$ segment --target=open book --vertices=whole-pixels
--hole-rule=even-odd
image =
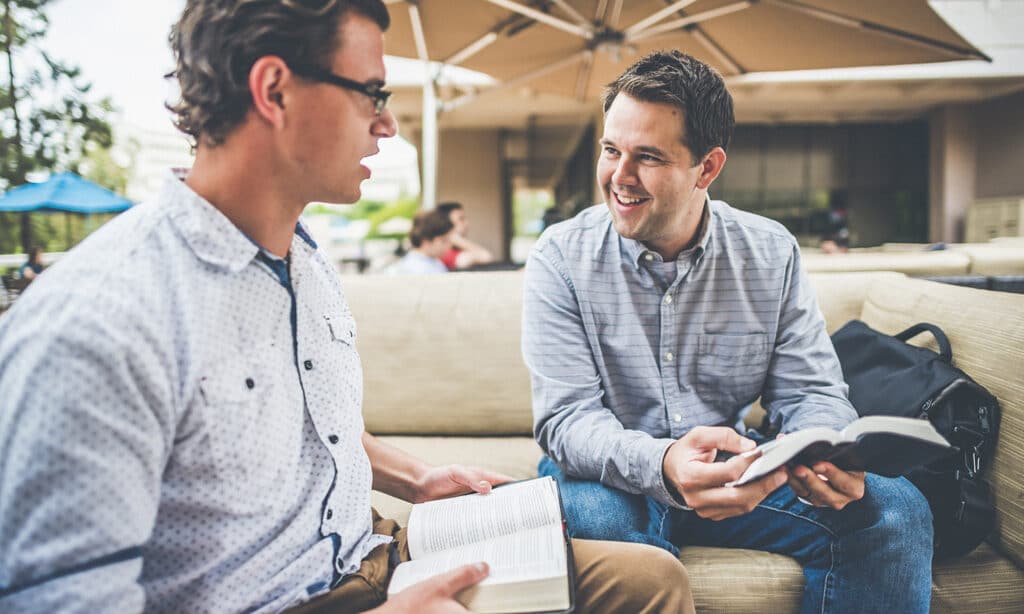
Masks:
[[[564,529],[563,515],[556,482],[550,476],[499,486],[486,495],[472,494],[414,505],[408,522],[407,533],[411,560],[397,566],[388,589],[390,596],[413,584],[463,565],[486,561],[491,573],[481,583],[458,594],[457,599],[471,611],[492,613],[515,612],[566,612],[572,609],[574,598],[574,577],[570,543]]]
[[[866,416],[852,422],[839,432],[826,427],[816,427],[790,433],[783,438],[767,442],[756,448],[762,453],[733,484],[738,486],[751,482],[767,475],[785,464],[810,466],[819,461],[828,461],[845,470],[865,471],[889,477],[897,477],[918,466],[929,463],[950,453],[954,449],[927,420],[892,416]]]

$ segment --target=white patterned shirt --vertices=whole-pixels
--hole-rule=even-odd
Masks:
[[[798,245],[791,234],[777,222],[732,208],[722,201],[708,201],[707,223],[700,242],[669,263],[637,241],[617,235],[606,205],[594,206],[544,232],[529,255],[524,285],[523,354],[531,374],[536,437],[540,446],[568,475],[649,496],[668,505],[681,506],[665,487],[661,465],[668,446],[696,426],[736,425],[741,411],[760,396],[770,418],[786,432],[814,426],[841,428],[857,417],[813,291],[800,265]]]
[[[325,593],[337,579],[356,570],[369,551],[391,538],[371,534],[371,469],[362,444],[362,373],[355,345],[355,326],[333,267],[299,225],[286,260],[271,258],[212,206],[180,182],[169,178],[158,200],[132,208],[93,234],[31,286],[0,324],[0,612],[198,612],[277,611]]]

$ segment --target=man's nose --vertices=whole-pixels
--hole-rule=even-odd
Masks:
[[[616,166],[611,178],[613,183],[620,185],[630,185],[636,183],[636,165],[629,159],[624,156],[617,161]]]
[[[372,127],[372,133],[379,138],[389,138],[395,136],[398,130],[398,125],[397,120],[392,112],[389,108],[385,107],[377,118]]]

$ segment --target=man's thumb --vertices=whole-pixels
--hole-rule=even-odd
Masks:
[[[692,429],[686,436],[695,447],[706,449],[714,448],[725,451],[737,453],[748,451],[756,447],[755,442],[739,434],[731,427],[706,427],[700,426]]]
[[[453,596],[462,590],[478,583],[488,576],[489,570],[488,565],[483,562],[474,564],[462,566],[447,573],[441,576],[443,583],[445,593],[449,596]]]

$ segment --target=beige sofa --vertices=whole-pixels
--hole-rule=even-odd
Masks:
[[[532,439],[529,378],[520,355],[522,273],[469,273],[430,277],[353,276],[344,280],[346,296],[358,323],[358,344],[365,370],[365,417],[368,430],[433,463],[461,462],[488,466],[517,477],[533,477],[541,452]],[[899,273],[831,273],[811,275],[830,332],[854,317],[891,334],[922,320],[940,325],[950,337],[957,363],[999,398],[1003,411],[1003,425],[994,465],[989,475],[998,504],[998,525],[989,542],[965,558],[935,566],[933,608],[935,612],[1024,612],[1024,296],[976,290],[908,278]],[[800,567],[789,557],[751,551],[690,547],[680,554],[690,573],[699,612],[796,612],[803,582]],[[405,522],[409,505],[375,492],[374,504],[381,513]]]

